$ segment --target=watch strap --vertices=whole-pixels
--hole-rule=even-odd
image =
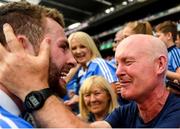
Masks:
[[[54,94],[54,93],[50,88],[46,88],[38,91],[33,91],[31,92],[25,97],[24,106],[27,112],[31,112],[30,113],[34,111],[38,110],[43,107],[43,106],[45,102],[48,97]]]
[[[51,88],[47,88],[43,89],[39,91],[42,95],[44,100],[45,100],[50,96],[54,93],[53,92]]]

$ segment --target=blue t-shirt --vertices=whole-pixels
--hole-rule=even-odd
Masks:
[[[30,124],[20,117],[14,115],[10,113],[4,109],[0,106],[0,128],[14,128],[12,129],[17,128],[32,128],[32,126]]]
[[[106,121],[110,124],[112,128],[179,128],[180,126],[180,96],[179,96],[172,93],[168,96],[168,98],[162,110],[161,111],[154,119],[147,123],[144,123],[140,116],[139,115],[138,108],[135,102],[132,102],[124,106],[119,107],[114,110],[105,120]]]

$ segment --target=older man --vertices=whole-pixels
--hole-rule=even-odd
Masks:
[[[127,99],[135,101],[125,106],[120,107],[114,110],[104,121],[100,121],[90,124],[86,123],[82,121],[71,113],[63,104],[63,102],[59,102],[58,98],[53,95],[47,98],[45,102],[41,108],[32,110],[33,113],[39,122],[45,127],[91,127],[112,128],[125,127],[132,127],[155,128],[168,127],[175,128],[180,127],[180,97],[166,90],[165,85],[165,76],[167,68],[167,51],[166,47],[163,42],[156,38],[152,36],[142,35],[132,35],[122,41],[117,48],[115,56],[117,61],[118,67],[116,73],[120,80],[120,84],[122,87],[122,96]],[[22,66],[20,72],[16,66],[18,60],[18,64],[30,63],[28,67],[31,67],[32,60],[21,61],[16,58],[16,52],[9,53],[0,46],[0,51],[3,50],[6,54],[1,52],[0,55],[1,56],[0,65],[3,69],[0,70],[0,81],[6,83],[6,87],[19,96],[23,100],[27,101],[28,96],[34,92],[29,93],[30,91],[34,91],[37,87],[40,89],[46,88],[46,83],[42,82],[37,73],[33,73],[31,69],[27,71],[27,66]],[[8,41],[13,43],[8,44],[16,51],[17,47],[13,47],[12,44],[19,44],[16,40],[15,36],[12,35],[12,29],[5,28],[9,30],[5,33]],[[44,66],[45,61],[40,61],[36,60],[34,64],[38,64]],[[26,79],[19,79],[17,75],[22,75],[26,74]],[[12,76],[16,79],[6,79],[6,75]],[[36,82],[32,81],[32,76],[37,77]],[[32,69],[36,68],[36,66],[32,64]],[[21,89],[21,93],[17,92],[20,87]],[[12,59],[9,55],[13,55]],[[12,72],[8,69],[11,68]],[[13,84],[14,88],[10,85]],[[44,71],[48,71],[45,68]],[[21,47],[20,50],[24,48]],[[11,40],[9,41],[10,36]],[[44,57],[48,55],[44,55]],[[8,61],[6,60],[8,57]]]

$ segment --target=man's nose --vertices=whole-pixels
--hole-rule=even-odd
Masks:
[[[116,74],[118,78],[119,78],[124,75],[125,75],[125,71],[122,65],[118,64],[116,71]]]

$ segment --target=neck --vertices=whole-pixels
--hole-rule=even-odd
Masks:
[[[169,41],[168,43],[167,41],[167,48],[169,48],[174,45],[175,45],[173,41]]]
[[[23,110],[23,106],[21,105],[23,105],[21,100],[16,96],[6,89],[4,86],[0,85],[0,90],[4,91],[15,103],[22,112]]]
[[[104,120],[104,119],[108,113],[108,111],[103,112],[94,114],[95,119],[96,121],[100,121]]]
[[[143,103],[138,103],[138,105],[139,113],[141,117],[145,123],[149,122],[157,116],[164,106],[166,101],[169,94],[169,92],[164,88],[166,87],[159,89],[156,90],[148,97],[147,98]]]
[[[82,67],[84,72],[88,67],[87,68],[86,64],[82,64],[84,65],[81,64]]]

